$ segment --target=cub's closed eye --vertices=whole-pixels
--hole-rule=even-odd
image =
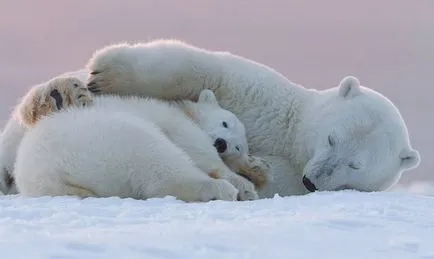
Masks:
[[[350,162],[348,165],[351,169],[358,170],[362,167],[361,166],[359,163],[354,162]]]
[[[335,145],[335,141],[332,135],[329,135],[328,137],[328,141],[329,145],[333,147]]]
[[[228,126],[227,122],[223,121],[222,124],[222,125],[224,128],[228,128]]]

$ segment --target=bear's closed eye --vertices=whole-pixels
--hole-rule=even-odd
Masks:
[[[355,170],[356,170],[360,169],[360,165],[357,163],[352,162],[348,164],[349,167]]]
[[[328,142],[331,147],[333,147],[335,145],[335,141],[332,135],[329,135],[328,138]]]

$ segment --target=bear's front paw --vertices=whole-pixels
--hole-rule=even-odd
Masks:
[[[254,200],[258,199],[258,195],[254,185],[253,183],[239,175],[233,173],[233,175],[226,179],[236,188],[237,188],[239,192],[238,195],[237,200],[241,201],[250,200]]]
[[[249,155],[249,159],[247,164],[239,170],[238,169],[237,173],[246,178],[254,184],[256,188],[260,189],[261,188],[262,188],[269,179],[270,173],[270,165],[264,159],[255,156]]]
[[[205,202],[206,202],[213,200],[237,201],[237,196],[239,191],[230,183],[226,180],[222,179],[212,179],[212,180],[206,183],[201,190],[200,201]]]
[[[105,78],[104,72],[100,71],[91,71],[89,77],[89,81],[87,85],[88,88],[91,92],[96,94],[106,92],[106,88],[108,88],[108,83]]]

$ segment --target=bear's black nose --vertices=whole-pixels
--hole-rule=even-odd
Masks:
[[[313,183],[305,176],[303,176],[302,181],[307,190],[309,190],[311,192],[315,192],[317,189]]]
[[[219,154],[220,153],[224,153],[227,149],[227,144],[226,140],[225,140],[221,138],[217,138],[215,141],[214,145],[216,148]]]

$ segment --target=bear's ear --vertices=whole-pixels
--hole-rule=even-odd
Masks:
[[[356,77],[352,76],[347,76],[341,80],[339,87],[339,95],[344,98],[348,99],[353,97],[359,94],[360,92],[360,82]]]
[[[214,93],[210,90],[208,89],[203,89],[200,94],[198,99],[198,103],[204,103],[218,105],[218,102],[216,98]]]
[[[406,148],[401,151],[399,156],[401,165],[400,164],[402,170],[408,170],[416,168],[420,163],[420,157],[419,152],[413,149],[410,148]]]

